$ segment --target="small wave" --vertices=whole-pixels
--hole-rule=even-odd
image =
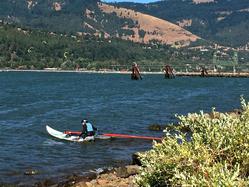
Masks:
[[[10,109],[5,109],[0,111],[0,115],[3,114],[7,114],[13,112],[18,111],[18,108],[12,108]]]
[[[208,95],[210,94],[210,90],[208,89],[197,89],[195,90],[187,90],[182,92],[182,96],[177,99],[180,100],[185,100],[190,99],[195,97]]]
[[[45,146],[50,146],[59,145],[63,145],[66,143],[56,141],[54,140],[47,140],[43,142],[44,147]]]

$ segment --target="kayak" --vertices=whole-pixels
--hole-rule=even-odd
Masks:
[[[54,137],[62,140],[77,142],[83,142],[92,141],[96,139],[110,139],[111,137],[100,135],[93,136],[89,136],[83,139],[81,136],[79,139],[79,136],[80,132],[74,133],[76,134],[72,133],[67,133],[72,131],[69,131],[61,132],[54,129],[47,125],[46,124],[46,129],[48,133],[49,134]]]
[[[82,133],[79,131],[67,131],[61,132],[54,129],[47,125],[46,128],[48,133],[52,136],[59,139],[70,141],[78,142],[91,141],[97,139],[102,139],[119,138],[137,139],[152,140],[157,140],[161,141],[163,139],[159,137],[143,136],[134,135],[120,134],[113,134],[107,133],[99,135],[91,136],[89,136],[84,139],[81,137],[80,139],[79,136]]]

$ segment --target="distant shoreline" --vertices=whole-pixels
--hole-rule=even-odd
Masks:
[[[130,72],[128,71],[120,71],[106,70],[102,70],[98,71],[94,70],[51,70],[53,69],[49,70],[25,70],[9,69],[0,69],[0,72],[43,72],[54,73],[52,72],[57,73],[91,73],[108,74],[130,74]],[[149,72],[145,72],[145,74],[152,73],[150,74],[155,74],[155,72]],[[163,74],[163,72],[156,72],[156,73],[160,74]],[[143,71],[142,73],[144,73]]]
[[[131,74],[131,72],[129,71],[122,71],[104,70],[98,70],[100,71],[92,70],[62,70],[54,69],[36,70],[27,70],[7,69],[0,69],[0,72],[37,72],[56,73],[86,73],[105,74]],[[245,78],[249,78],[249,72],[210,72],[204,77],[230,77]],[[176,72],[175,75],[181,77],[181,76],[196,77],[201,76],[201,72]],[[143,74],[147,74],[164,75],[164,72],[140,72],[143,76]]]

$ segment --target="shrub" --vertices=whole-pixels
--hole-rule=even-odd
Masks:
[[[249,186],[249,104],[242,98],[241,103],[243,111],[241,115],[230,115],[226,113],[219,113],[219,115],[206,115],[202,112],[199,114],[190,114],[186,116],[177,116],[180,121],[176,128],[178,132],[173,135],[169,131],[165,130],[166,134],[165,138],[159,143],[154,142],[153,149],[144,153],[139,154],[143,167],[140,173],[136,178],[136,183],[140,186],[226,186]],[[190,129],[191,135],[188,139],[189,133],[181,132],[181,128]],[[215,114],[214,110],[212,113]]]
[[[139,36],[140,38],[144,38],[146,34],[146,33],[147,32],[142,29],[138,31]]]

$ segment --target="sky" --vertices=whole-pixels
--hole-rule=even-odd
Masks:
[[[116,2],[114,1],[119,2],[132,2],[145,3],[158,1],[160,0],[104,0],[102,1],[109,2]]]

